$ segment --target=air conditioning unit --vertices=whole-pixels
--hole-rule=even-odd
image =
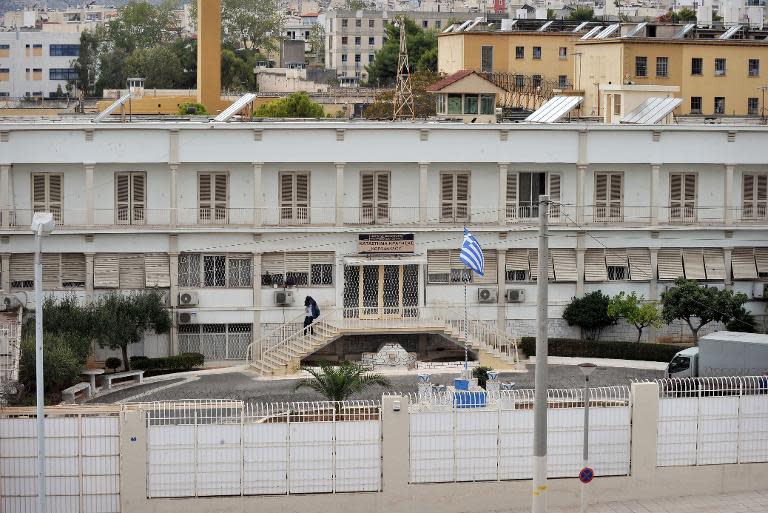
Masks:
[[[495,303],[497,299],[497,293],[496,289],[492,288],[478,288],[478,299],[479,303]]]
[[[199,300],[197,292],[180,292],[178,295],[178,305],[181,307],[185,307],[194,306],[198,305]]]
[[[191,324],[196,322],[196,318],[197,314],[194,312],[178,312],[177,317],[178,324]]]
[[[525,301],[525,289],[507,289],[506,292],[506,301],[509,303],[521,303]]]
[[[15,296],[9,295],[0,296],[0,311],[9,311],[14,310],[23,306],[22,302]]]
[[[768,283],[756,282],[753,286],[753,299],[768,299]]]
[[[278,290],[274,292],[274,301],[276,305],[281,306],[286,306],[290,305],[294,303],[294,292],[290,290]]]

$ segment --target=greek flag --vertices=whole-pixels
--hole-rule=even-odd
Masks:
[[[462,262],[473,271],[481,276],[484,276],[484,259],[481,246],[475,237],[465,227],[463,242],[459,257]]]

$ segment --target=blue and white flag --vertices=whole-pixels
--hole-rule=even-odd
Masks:
[[[463,242],[459,257],[462,262],[473,271],[481,276],[484,276],[484,258],[481,246],[475,237],[465,227]]]

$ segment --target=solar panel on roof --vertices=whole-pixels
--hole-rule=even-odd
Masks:
[[[554,20],[549,20],[540,27],[539,28],[537,31],[542,32],[546,31],[547,28],[553,24]]]
[[[589,24],[589,21],[583,21],[585,22],[581,22],[576,28],[571,31],[573,32],[580,32],[585,26]]]
[[[454,32],[460,32],[464,30],[472,21],[473,20],[467,20],[464,22],[455,29],[454,28]]]
[[[465,30],[465,31],[469,31],[473,28],[478,24],[483,21],[483,17],[476,17],[472,22]]]
[[[442,33],[447,33],[452,31],[456,25],[454,24],[452,24],[447,27],[447,28],[442,31]]]
[[[647,22],[641,22],[626,34],[624,37],[628,37],[627,38],[636,36],[641,30],[647,26]]]
[[[646,100],[636,108],[621,119],[619,123],[632,124],[655,124],[661,121],[677,107],[682,103],[682,99],[678,98],[671,98],[651,97]]]
[[[692,30],[696,25],[697,24],[687,24],[679,31],[673,36],[673,39],[680,39],[684,38],[686,34]]]
[[[130,92],[121,97],[94,118],[91,122],[97,123],[102,121],[109,116],[119,108],[123,106],[131,97]]]
[[[604,28],[601,26],[598,26],[594,27],[580,38],[580,40],[585,40],[589,39],[596,34],[602,30]]]
[[[583,96],[555,96],[546,102],[538,109],[526,118],[525,121],[539,123],[553,123],[558,121],[578,106],[583,100]]]
[[[246,93],[213,119],[217,122],[226,122],[253,101],[257,96],[253,93]]]
[[[594,39],[604,39],[608,37],[618,30],[620,28],[620,24],[616,23],[618,24],[613,24],[604,29],[604,30],[594,37]]]
[[[730,39],[741,27],[741,25],[735,25],[731,27],[718,37],[718,39],[724,40],[726,39]]]

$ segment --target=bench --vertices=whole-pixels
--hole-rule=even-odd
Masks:
[[[112,382],[115,380],[120,380],[126,378],[132,378],[137,384],[141,384],[143,379],[144,370],[135,370],[129,371],[109,374],[104,374],[101,376],[102,380],[102,386],[107,390],[112,390]]]
[[[88,382],[80,382],[62,391],[62,399],[64,403],[69,404],[77,404],[76,395],[80,392],[85,391],[85,396],[87,399],[91,398],[92,393],[90,385]]]

